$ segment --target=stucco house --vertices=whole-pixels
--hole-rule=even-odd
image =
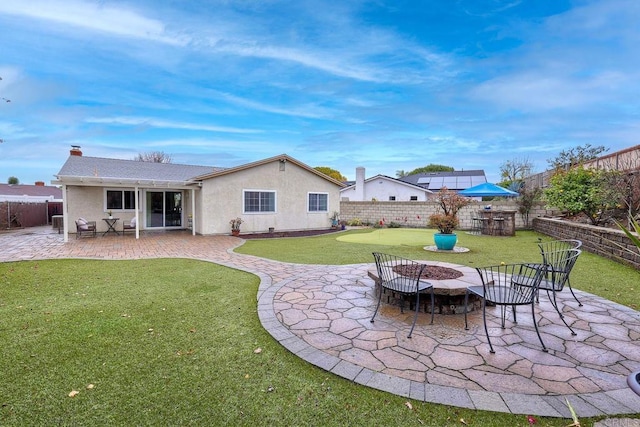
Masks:
[[[383,175],[378,175],[365,179],[365,167],[356,167],[356,181],[347,183],[347,187],[340,190],[340,196],[342,201],[370,201],[374,200],[379,201],[427,201],[432,193],[430,190],[414,184],[402,181],[398,179]]]
[[[191,229],[194,235],[230,234],[230,220],[240,216],[242,220],[241,231],[245,233],[267,232],[271,229],[281,231],[329,228],[331,212],[339,211],[340,191],[344,184],[285,154],[230,168],[157,163],[84,156],[76,145],[52,183],[62,186],[64,218],[64,239],[76,231],[75,220],[79,218],[96,221],[98,232],[105,232],[108,228],[104,219],[109,211],[120,220],[115,229],[122,230],[124,224],[132,224],[137,238],[141,230]]]

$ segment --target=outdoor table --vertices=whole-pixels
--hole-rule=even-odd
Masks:
[[[103,220],[107,225],[107,229],[103,234],[103,236],[111,232],[116,233],[114,234],[119,235],[119,232],[115,229],[115,225],[119,219],[120,218],[111,217],[113,218],[103,218]]]
[[[486,209],[481,211],[481,234],[485,235],[502,236],[515,236],[515,215],[516,211]]]

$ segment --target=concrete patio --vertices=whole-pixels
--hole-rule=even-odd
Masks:
[[[261,280],[258,295],[258,313],[263,326],[274,338],[293,353],[312,364],[359,384],[422,401],[483,410],[571,418],[565,400],[569,401],[580,417],[640,413],[640,398],[626,386],[627,373],[640,369],[640,313],[588,293],[576,292],[583,304],[580,308],[569,293],[559,294],[566,318],[578,335],[572,337],[545,296],[536,308],[541,330],[550,353],[542,352],[533,327],[530,314],[524,309],[518,311],[518,326],[509,321],[505,331],[493,322],[490,330],[496,353],[490,355],[479,310],[469,315],[470,329],[465,331],[463,315],[436,315],[434,325],[429,324],[430,315],[421,312],[412,339],[406,339],[413,313],[407,310],[402,316],[398,307],[383,305],[375,323],[369,322],[377,301],[373,291],[373,281],[366,275],[374,263],[349,265],[306,265],[282,263],[231,252],[244,241],[230,236],[203,237],[183,232],[145,233],[138,241],[132,236],[113,236],[64,241],[61,236],[47,227],[0,233],[0,262],[57,258],[122,259],[170,257],[201,259],[256,274]]]

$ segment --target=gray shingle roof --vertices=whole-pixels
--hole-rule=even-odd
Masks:
[[[88,178],[118,179],[127,180],[148,180],[180,182],[189,181],[194,177],[226,169],[217,167],[186,165],[167,163],[158,163],[129,160],[114,159],[71,155],[56,176],[61,179],[65,177]]]
[[[62,199],[62,191],[59,187],[51,186],[28,185],[20,184],[0,184],[0,195],[11,196],[21,196],[44,197],[54,196],[55,199]]]

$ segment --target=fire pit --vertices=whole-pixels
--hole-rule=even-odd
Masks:
[[[464,302],[466,287],[473,285],[481,285],[480,277],[474,268],[465,266],[447,263],[434,263],[428,262],[427,267],[422,270],[421,279],[429,282],[434,286],[435,302],[435,313],[447,315],[460,314],[464,314]],[[401,266],[402,271],[396,271],[399,273],[411,277],[415,277],[417,273],[415,267],[407,266]],[[468,311],[473,311],[475,308],[480,307],[480,299],[470,294],[469,299]],[[377,275],[377,271],[375,268],[368,271],[368,276],[374,280],[376,284],[376,292],[380,292],[380,280]],[[430,304],[427,304],[425,310],[430,313]]]

